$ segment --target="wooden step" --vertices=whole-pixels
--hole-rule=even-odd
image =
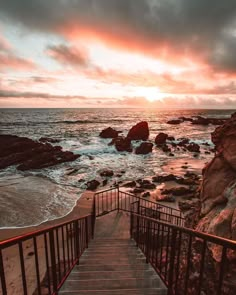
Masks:
[[[155,277],[156,278],[150,277],[152,278],[137,278],[115,279],[95,279],[92,281],[76,279],[77,280],[73,280],[69,278],[66,281],[62,289],[69,289],[70,291],[87,290],[106,290],[110,289],[112,293],[113,288],[114,289],[127,289],[148,288],[155,288],[163,286],[159,278]]]
[[[58,295],[62,294],[67,295],[126,295],[124,294],[131,295],[167,295],[167,291],[165,289],[161,288],[141,288],[137,289],[117,289],[119,290],[113,289],[111,293],[111,290],[85,290],[75,291],[61,290]]]
[[[85,271],[73,270],[71,274],[70,273],[70,278],[73,279],[79,278],[84,280],[87,279],[87,280],[94,279],[110,279],[131,278],[135,278],[150,277],[154,275],[156,275],[155,274],[154,270],[150,269],[151,270],[141,270],[133,269],[133,270],[113,271]]]
[[[101,265],[76,265],[74,268],[74,270],[81,271],[114,271],[131,270],[135,269],[140,270],[148,270],[152,269],[150,265],[145,263],[146,264],[119,264]]]

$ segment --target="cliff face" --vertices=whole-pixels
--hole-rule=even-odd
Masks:
[[[201,205],[201,218],[197,226],[197,230],[206,232],[223,237],[236,240],[236,113],[234,113],[231,118],[223,125],[217,128],[212,134],[212,141],[216,147],[216,154],[212,161],[203,169],[203,178],[200,195]],[[219,260],[221,253],[220,249],[214,248],[212,252],[215,260]]]

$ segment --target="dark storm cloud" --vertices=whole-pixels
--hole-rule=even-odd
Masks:
[[[165,44],[174,51],[179,51],[184,54],[190,51],[204,55],[215,67],[219,67],[224,70],[236,71],[236,55],[233,55],[236,39],[235,34],[236,26],[234,22],[236,15],[236,0],[230,0],[119,0],[20,0],[16,0],[6,1],[0,0],[0,15],[6,19],[24,24],[30,30],[33,28],[37,30],[58,32],[62,32],[63,28],[73,26],[93,28],[109,34],[118,39],[127,38],[138,46],[142,47],[141,43],[150,42],[150,47],[157,47],[161,44]],[[224,44],[224,50],[219,50],[220,44]]]

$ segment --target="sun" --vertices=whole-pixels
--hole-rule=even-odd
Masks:
[[[162,93],[160,89],[157,87],[135,87],[132,94],[137,97],[143,97],[145,98],[150,102],[158,101],[162,99],[166,96],[166,93]]]

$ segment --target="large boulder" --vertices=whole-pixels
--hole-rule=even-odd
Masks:
[[[127,137],[131,139],[132,140],[147,140],[149,136],[149,130],[148,123],[145,121],[141,121],[143,122],[140,122],[131,128],[128,133]]]
[[[143,142],[136,148],[135,153],[138,154],[147,154],[152,152],[153,144],[149,142]]]
[[[76,155],[69,151],[62,151],[62,148],[59,146],[53,146],[48,143],[41,143],[25,137],[21,137],[10,135],[0,135],[0,169],[6,168],[12,165],[17,165],[17,169],[22,171],[32,169],[39,169],[49,167],[60,163],[72,161],[76,160],[80,155]]]
[[[118,136],[120,132],[121,131],[116,131],[116,130],[110,127],[109,127],[105,129],[104,129],[100,132],[99,136],[103,138],[114,138],[118,137]]]
[[[160,145],[165,144],[167,139],[168,139],[168,134],[162,132],[158,134],[155,139],[155,143],[158,145]]]

